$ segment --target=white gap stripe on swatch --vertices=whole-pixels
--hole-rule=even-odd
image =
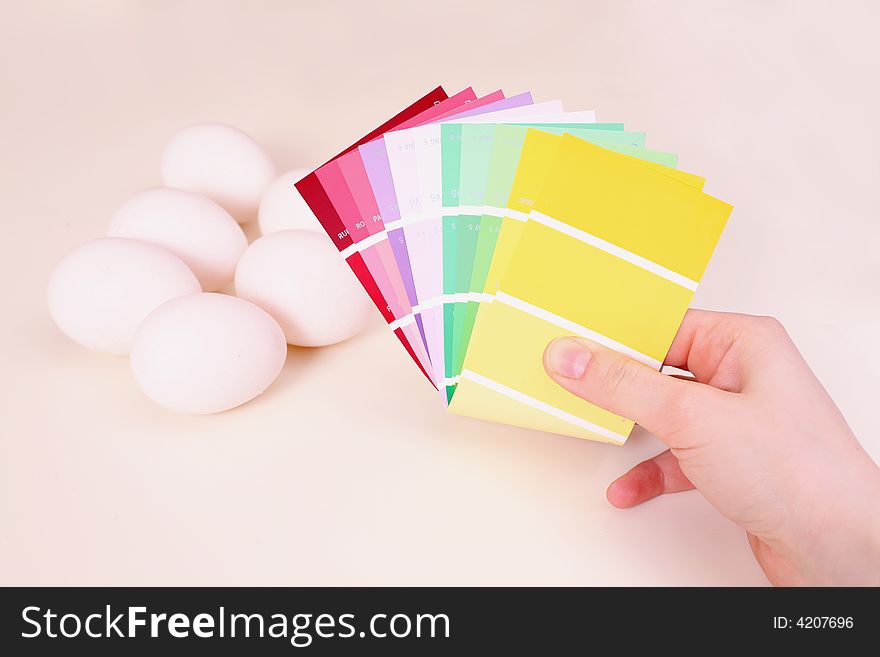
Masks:
[[[358,242],[352,244],[347,247],[341,252],[344,258],[347,258],[354,253],[361,251],[377,244],[387,239],[387,234],[384,229],[381,231],[370,235]]]
[[[670,376],[676,376],[686,378],[690,380],[696,380],[693,374],[687,370],[668,365],[664,365],[661,371],[662,374]]]
[[[549,311],[512,296],[498,289],[496,296],[496,300],[528,314],[558,326],[573,334],[586,338],[623,354],[646,365],[659,370],[661,362],[619,342]]]
[[[697,282],[664,267],[654,262],[624,249],[584,231],[580,230],[537,211],[532,210],[529,217],[535,221],[622,259],[628,262],[668,280],[691,291],[695,291],[698,286]]]
[[[515,209],[506,208],[502,210],[502,216],[514,219],[519,221],[526,222],[529,218],[529,214]]]
[[[441,295],[430,298],[411,307],[414,313],[420,313],[425,310],[442,305],[444,304],[444,299],[442,295]]]
[[[394,320],[388,323],[388,325],[391,329],[393,331],[403,327],[407,326],[415,321],[415,316],[411,313],[410,313],[402,317]]]
[[[423,309],[423,308],[469,301],[468,300],[468,293],[446,293],[436,296],[424,304],[419,304],[418,308]]]
[[[462,205],[458,207],[460,215],[483,216],[483,215],[494,216],[500,218],[504,216],[506,210],[495,206],[487,205]]]
[[[466,215],[479,216],[483,214],[483,210],[484,206],[480,205],[462,205],[458,206],[458,215]]]
[[[411,225],[439,215],[435,212],[425,211],[421,211],[421,212],[409,214],[398,219],[383,223],[385,231],[393,230],[404,226]]]
[[[569,423],[607,438],[617,443],[624,443],[628,436],[617,433],[578,417],[495,381],[469,370],[464,369],[460,378],[469,380],[521,403]]]

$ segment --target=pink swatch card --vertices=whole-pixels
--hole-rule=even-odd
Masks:
[[[464,117],[488,116],[521,108],[524,114],[529,114],[532,101],[530,94],[526,93],[479,107],[468,107],[464,111],[442,117],[440,121],[388,133],[383,138],[386,153],[373,157],[384,164],[387,158],[385,173],[390,173],[398,214],[397,219],[386,218],[385,224],[392,244],[399,244],[395,251],[401,271],[410,268],[417,303],[413,306],[419,327],[425,338],[432,364],[437,374],[443,371],[442,311],[437,306],[442,303],[442,258],[440,254],[442,235],[440,213],[433,210],[440,207],[441,176],[439,166],[440,145],[439,141],[440,123]],[[389,186],[375,180],[372,169],[368,166],[368,171],[375,192]],[[377,146],[374,142],[359,149],[367,162],[366,151]],[[548,105],[534,111],[546,111],[556,107]]]
[[[395,318],[389,324],[393,330],[401,330],[412,340],[416,338],[422,348],[416,350],[420,361],[429,367],[429,358],[425,351],[423,334],[420,326],[412,312],[411,297],[413,292],[411,276],[401,273],[384,227],[382,214],[372,190],[363,161],[356,149],[344,155],[318,171],[318,176],[351,237],[351,243],[342,253],[346,256],[358,252],[377,282],[388,304],[389,313]],[[414,125],[448,115],[462,108],[478,106],[504,97],[500,91],[479,100],[469,87],[401,125]]]
[[[411,307],[401,276],[396,267],[387,267],[386,263],[394,262],[378,213],[365,204],[360,194],[364,186],[357,187],[358,194],[354,194],[348,184],[345,173],[355,176],[357,172],[348,163],[357,152],[356,148],[345,155],[333,160],[316,170],[315,175],[346,232],[350,243],[341,252],[347,261],[357,254],[358,262],[364,265],[374,281],[386,305],[384,313],[392,330],[403,334],[422,369],[430,375],[432,369],[421,334],[415,325]],[[428,117],[438,116],[475,98],[473,90],[469,88],[447,99],[440,101],[414,118],[424,115]]]

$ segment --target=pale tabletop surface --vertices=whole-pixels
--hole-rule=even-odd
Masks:
[[[828,11],[802,2],[723,3],[591,3],[580,0],[521,11],[509,2],[402,3],[382,13],[371,3],[190,2],[8,3],[0,29],[0,166],[5,214],[0,263],[4,280],[0,327],[0,584],[225,585],[368,584],[766,584],[742,533],[692,491],[622,512],[607,505],[603,490],[614,477],[661,448],[658,440],[640,431],[618,448],[449,416],[378,319],[365,333],[337,347],[291,351],[281,378],[264,396],[234,411],[210,417],[177,416],[148,402],[129,375],[127,359],[92,354],[69,341],[50,323],[45,304],[45,285],[54,262],[79,243],[101,236],[112,211],[132,193],[159,184],[159,158],[165,139],[187,124],[211,119],[237,125],[267,145],[281,170],[316,164],[437,83],[452,91],[472,83],[478,91],[531,89],[538,99],[564,98],[568,109],[597,109],[600,118],[648,131],[650,146],[681,153],[680,167],[709,176],[707,190],[737,206],[693,305],[780,317],[873,456],[879,458],[880,217],[877,204],[880,100],[876,83],[878,4],[852,2]]]

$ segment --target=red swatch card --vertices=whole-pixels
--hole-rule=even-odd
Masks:
[[[343,251],[353,243],[353,239],[321,183],[317,174],[313,171],[295,184],[295,186],[339,251]],[[363,144],[433,108],[449,97],[441,86],[439,86],[330,159],[328,163]],[[345,260],[389,325],[395,319],[392,309],[359,252],[355,251]],[[395,328],[395,334],[426,377],[434,384],[432,376],[422,363],[422,359],[401,328]]]

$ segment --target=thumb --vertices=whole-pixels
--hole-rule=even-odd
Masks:
[[[552,379],[570,392],[606,410],[633,420],[667,442],[678,432],[691,414],[688,409],[696,408],[699,401],[695,398],[702,395],[701,385],[673,378],[592,341],[578,337],[563,337],[550,342],[544,353],[544,367]]]

